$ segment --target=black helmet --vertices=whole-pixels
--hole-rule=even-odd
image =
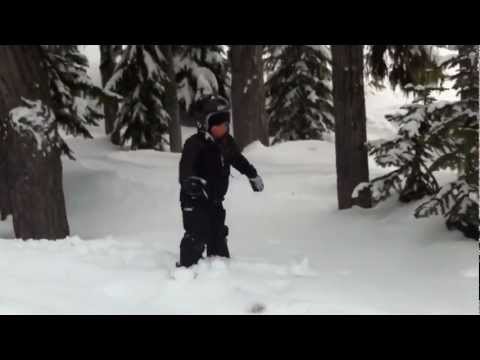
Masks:
[[[208,131],[213,124],[213,122],[225,122],[225,120],[230,121],[230,113],[229,104],[228,100],[220,96],[208,95],[203,97],[199,100],[195,102],[191,109],[193,117],[194,117],[197,125],[197,128],[201,131]]]

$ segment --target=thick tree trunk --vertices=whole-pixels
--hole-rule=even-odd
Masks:
[[[336,132],[336,158],[338,203],[339,209],[346,209],[356,205],[364,207],[371,207],[371,198],[369,193],[364,191],[355,204],[352,198],[352,193],[355,187],[360,183],[369,181],[368,156],[366,130],[366,115],[364,91],[363,64],[363,45],[332,45],[333,74],[333,84]]]
[[[58,239],[65,238],[69,233],[63,189],[61,154],[59,149],[53,149],[49,151],[39,148],[34,137],[29,134],[21,134],[13,128],[12,124],[8,120],[8,114],[12,109],[22,105],[21,97],[31,100],[41,100],[44,104],[48,105],[50,101],[47,74],[41,65],[42,61],[40,46],[0,46],[0,121],[3,126],[4,137],[2,139],[2,171],[0,183],[0,194],[2,198],[2,206],[6,205],[7,213],[12,213],[15,237],[25,239]]]
[[[115,57],[117,53],[114,49],[114,45],[100,45],[100,71],[101,75],[102,85],[104,87],[113,74],[115,67]],[[108,98],[103,101],[104,108],[105,122],[105,130],[107,135],[111,135],[111,139],[114,144],[119,145],[120,143],[120,138],[118,133],[113,133],[115,121],[117,116],[118,106],[118,101],[112,98]]]
[[[174,68],[172,47],[171,45],[161,46],[162,52],[166,58],[168,63],[168,69],[167,73],[169,80],[166,87],[165,102],[166,111],[170,114],[169,128],[169,135],[171,152],[182,152],[182,142],[178,102],[177,97],[177,87]]]
[[[255,45],[233,45],[230,52],[232,71],[232,87],[231,92],[234,132],[236,141],[241,149],[253,142],[259,139],[264,145],[269,146],[268,129],[268,125],[266,121],[265,108],[265,101],[263,71],[263,62],[262,58],[263,46]]]

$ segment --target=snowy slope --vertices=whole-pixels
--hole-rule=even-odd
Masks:
[[[445,230],[441,218],[419,221],[412,218],[413,205],[402,206],[393,200],[374,210],[355,209],[341,212],[336,210],[334,148],[332,143],[311,141],[282,144],[270,149],[254,144],[245,152],[265,177],[266,191],[260,194],[251,192],[246,180],[235,172],[226,206],[231,230],[230,245],[234,258],[229,261],[218,260],[202,262],[196,269],[198,277],[193,280],[193,270],[174,272],[173,263],[178,257],[178,246],[182,233],[176,180],[178,155],[150,151],[128,152],[116,150],[101,137],[90,141],[72,140],[71,144],[78,156],[78,162],[65,161],[65,187],[72,238],[59,242],[0,240],[0,313],[148,314],[193,313],[219,314],[258,311],[267,314],[352,313],[371,314],[394,313],[447,313],[464,314],[477,312],[478,278],[477,244]],[[11,238],[7,224],[2,223],[0,234]]]
[[[244,151],[264,177],[266,188],[263,193],[253,193],[246,179],[234,170],[229,194],[225,204],[230,232],[229,243],[233,257],[228,261],[217,259],[203,261],[192,270],[175,270],[182,230],[177,179],[179,155],[149,151],[121,151],[112,146],[103,135],[103,128],[93,130],[94,140],[69,139],[69,144],[76,153],[77,161],[64,160],[64,181],[68,213],[72,235],[69,239],[55,242],[14,240],[10,221],[0,223],[0,314],[246,314],[250,313],[273,314],[478,314],[478,244],[446,229],[441,218],[417,220],[412,217],[416,204],[403,205],[392,199],[371,210],[357,209],[337,211],[334,143],[330,142],[308,141],[291,142],[267,148],[256,142]],[[389,137],[394,131],[382,117],[407,100],[402,96],[387,89],[380,92],[367,91],[368,129],[370,139]],[[371,177],[383,171],[370,161]],[[194,131],[184,128],[184,135]],[[444,173],[446,179],[454,174]]]

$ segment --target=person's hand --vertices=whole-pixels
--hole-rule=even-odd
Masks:
[[[256,177],[249,180],[252,188],[254,192],[259,192],[263,191],[264,187],[264,184],[262,178],[259,176]]]
[[[197,199],[200,198],[204,199],[208,199],[208,195],[206,189],[207,181],[199,177],[193,176],[186,179],[182,182],[182,190],[193,199]]]

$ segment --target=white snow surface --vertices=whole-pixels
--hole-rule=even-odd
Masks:
[[[0,260],[0,314],[245,314],[262,310],[261,314],[471,314],[477,312],[478,264],[477,243],[445,230],[441,217],[415,221],[412,215],[415,204],[401,206],[393,199],[372,210],[356,209],[337,211],[333,143],[306,141],[285,143],[268,149],[255,142],[245,152],[264,177],[266,188],[263,193],[253,193],[245,179],[235,171],[226,205],[231,233],[229,237],[232,259],[209,259],[188,270],[173,268],[178,256],[182,229],[177,180],[178,155],[151,151],[128,152],[115,149],[101,136],[91,140],[69,140],[78,157],[78,162],[65,161],[65,190],[72,237],[58,241],[14,241],[9,222],[0,224]]]
[[[101,128],[92,128],[92,140],[68,138],[68,142],[75,152],[77,161],[64,160],[64,185],[67,209],[72,236],[60,241],[23,241],[14,239],[11,218],[0,224],[0,314],[441,314],[478,314],[478,243],[464,238],[460,233],[447,231],[441,216],[416,221],[413,212],[418,203],[403,205],[393,198],[372,209],[337,210],[335,160],[334,141],[300,141],[284,143],[268,148],[258,143],[251,144],[244,153],[264,177],[265,189],[264,193],[253,193],[245,177],[233,170],[229,193],[224,204],[227,210],[227,224],[230,228],[229,242],[232,258],[228,260],[216,258],[204,260],[191,269],[174,269],[183,232],[179,202],[178,169],[179,155],[152,151],[124,151],[111,146]],[[369,140],[392,137],[396,134],[382,116],[407,102],[401,95],[385,90],[381,92],[367,92],[368,128]],[[386,172],[370,160],[370,177]],[[194,130],[184,128],[184,141]],[[456,175],[445,172],[446,181]]]

